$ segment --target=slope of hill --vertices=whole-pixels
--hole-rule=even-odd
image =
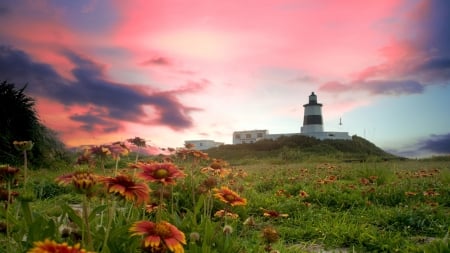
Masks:
[[[275,140],[262,140],[255,143],[248,144],[226,145],[204,151],[211,157],[224,159],[234,163],[243,161],[258,160],[291,161],[306,161],[310,160],[339,161],[356,161],[379,160],[402,159],[384,151],[372,143],[363,138],[356,136],[352,136],[352,140],[319,140],[315,138],[301,135],[295,136],[283,136]]]

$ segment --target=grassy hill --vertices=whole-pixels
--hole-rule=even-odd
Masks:
[[[318,160],[329,161],[365,161],[370,160],[377,161],[381,160],[402,159],[384,151],[372,143],[363,138],[356,136],[352,136],[352,140],[319,140],[315,138],[301,135],[295,136],[283,136],[275,140],[262,140],[255,143],[248,144],[226,145],[204,151],[211,157],[224,159],[232,163],[240,163],[253,162],[256,160],[270,160],[277,162]]]

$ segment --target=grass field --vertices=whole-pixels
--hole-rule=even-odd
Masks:
[[[66,247],[80,243],[81,247],[96,252],[243,252],[439,252],[450,252],[447,238],[450,227],[450,162],[410,160],[405,161],[341,163],[307,162],[278,162],[260,161],[233,166],[221,160],[206,159],[200,152],[182,150],[171,158],[157,157],[140,159],[141,163],[136,164],[132,155],[115,160],[111,158],[105,159],[105,170],[98,166],[59,165],[54,168],[28,171],[28,183],[24,184],[23,172],[11,173],[13,178],[2,168],[2,206],[0,210],[0,252],[26,252],[36,246],[35,242],[48,239]],[[147,178],[141,174],[147,170]]]

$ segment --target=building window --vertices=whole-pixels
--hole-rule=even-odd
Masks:
[[[246,138],[251,138],[251,134],[246,134]]]
[[[202,145],[203,147],[203,143],[199,143],[200,148]]]
[[[240,139],[240,137],[241,139],[240,134],[236,134],[235,137],[236,139]]]
[[[264,137],[263,136],[263,134],[261,133],[257,133],[257,137],[260,138]]]

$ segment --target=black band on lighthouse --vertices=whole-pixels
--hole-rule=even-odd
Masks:
[[[322,116],[320,115],[305,115],[304,117],[304,121],[303,125],[313,125],[318,124],[322,125]]]

